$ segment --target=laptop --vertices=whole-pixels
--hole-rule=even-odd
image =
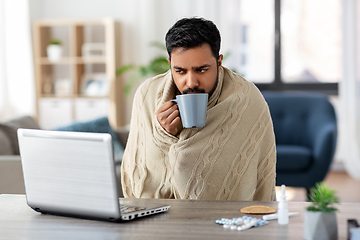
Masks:
[[[18,129],[18,137],[26,194],[27,204],[37,212],[56,215],[120,222],[167,211],[171,206],[153,206],[149,204],[142,206],[135,206],[131,204],[123,205],[118,195],[118,181],[116,175],[115,165],[111,135],[106,133],[93,133],[71,132],[24,129]]]

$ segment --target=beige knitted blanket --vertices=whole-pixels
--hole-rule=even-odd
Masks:
[[[219,73],[219,81],[216,89],[209,100],[205,128],[183,129],[177,137],[168,134],[157,121],[155,113],[158,108],[171,99],[175,98],[176,88],[171,78],[171,72],[150,79],[143,83],[136,92],[133,105],[129,137],[123,158],[121,174],[124,197],[149,198],[164,198],[222,200],[271,201],[274,196],[276,153],[273,127],[268,107],[261,94],[255,86],[240,76],[223,67]]]

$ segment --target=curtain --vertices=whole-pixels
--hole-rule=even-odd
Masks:
[[[5,33],[4,28],[5,30],[4,21],[5,17],[4,16],[4,2],[0,0],[0,121],[4,119],[7,111],[6,106],[7,106],[6,102],[7,98],[7,91],[4,90],[7,89],[5,80],[6,74],[5,69],[6,71],[5,60],[5,43],[4,39],[5,37]]]
[[[0,3],[0,121],[2,121],[22,115],[35,115],[35,91],[34,76],[32,54],[32,48],[30,28],[29,5],[28,0],[1,0]]]
[[[343,0],[343,80],[340,84],[339,93],[341,104],[340,114],[342,123],[338,132],[342,133],[343,142],[344,150],[343,152],[344,164],[347,171],[353,178],[360,180],[360,77],[358,64],[360,63],[360,48],[359,44],[360,36],[359,12],[360,4],[357,4],[357,0]]]

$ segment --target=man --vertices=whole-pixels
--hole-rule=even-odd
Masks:
[[[129,137],[125,151],[121,171],[123,191],[125,197],[195,199],[246,200],[271,201],[274,197],[276,150],[272,123],[268,107],[261,94],[255,86],[240,76],[221,66],[223,56],[219,55],[220,43],[220,34],[213,22],[200,18],[186,18],[178,21],[166,34],[166,43],[171,69],[166,73],[147,80],[140,86],[135,95],[133,106]],[[206,123],[204,128],[182,128],[177,105],[170,101],[178,94],[205,93],[209,94]]]

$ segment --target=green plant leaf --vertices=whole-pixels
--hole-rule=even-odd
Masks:
[[[316,183],[315,187],[310,189],[311,193],[309,195],[309,199],[306,201],[311,202],[312,202],[312,205],[307,208],[307,210],[311,211],[332,212],[338,210],[332,205],[339,202],[339,200],[334,189],[330,189],[327,185],[327,184],[323,182],[318,182],[320,183]]]
[[[116,75],[120,75],[127,72],[132,70],[136,68],[134,65],[130,64],[128,65],[126,65],[122,66],[116,70]]]
[[[166,57],[157,57],[151,61],[149,66],[152,72],[156,75],[164,73],[170,69],[170,66],[168,62]]]
[[[123,65],[116,70],[116,75],[121,75],[128,72],[131,73],[127,82],[125,85],[124,90],[125,95],[128,96],[130,93],[133,86],[140,80],[149,77],[164,73],[170,69],[170,65],[168,64],[166,56],[158,56],[153,59],[146,65],[139,65],[139,66],[131,64],[127,65]],[[155,42],[150,42],[150,46],[156,47],[166,52],[166,48],[163,43]]]
[[[61,40],[57,39],[51,39],[49,42],[50,45],[61,45]]]

